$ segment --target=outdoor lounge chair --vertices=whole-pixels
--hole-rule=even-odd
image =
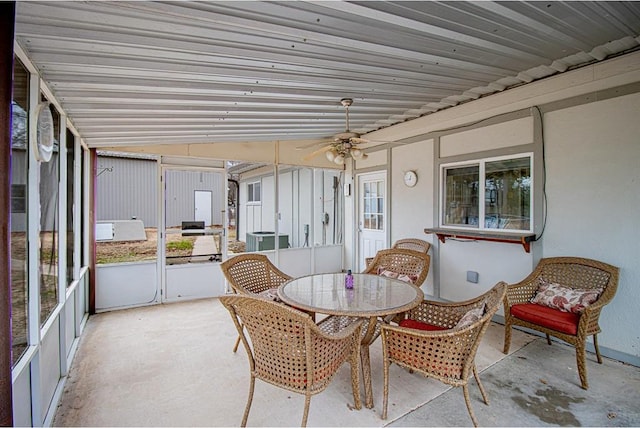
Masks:
[[[591,259],[572,257],[542,258],[535,270],[523,280],[516,284],[509,285],[504,302],[505,324],[504,354],[509,352],[512,326],[520,326],[545,333],[549,345],[551,345],[550,335],[562,340],[576,347],[576,358],[582,389],[588,389],[586,362],[586,338],[592,334],[598,363],[603,363],[598,346],[597,335],[601,330],[598,321],[602,308],[611,301],[617,291],[619,269],[614,266]]]
[[[336,373],[343,363],[349,362],[351,366],[351,375],[352,389],[356,409],[361,409],[359,374],[360,337],[362,321],[354,322],[341,331],[328,333],[317,326],[308,314],[272,301],[249,295],[230,295],[220,297],[220,301],[229,311],[246,350],[249,361],[251,379],[248,399],[242,421],[240,426],[246,426],[253,397],[256,378],[286,390],[305,395],[305,403],[301,426],[306,426],[311,396],[324,390],[330,383]],[[245,336],[244,329],[248,332],[251,345]]]
[[[387,419],[389,384],[389,367],[392,362],[452,386],[462,386],[466,405],[475,427],[478,423],[471,406],[468,388],[468,383],[471,371],[475,377],[485,403],[489,404],[487,396],[478,376],[474,360],[479,345],[483,336],[505,295],[507,284],[501,281],[487,292],[473,299],[457,303],[434,302],[425,300],[417,307],[407,312],[407,316],[398,326],[383,324],[381,328],[383,351],[384,388],[382,419]]]

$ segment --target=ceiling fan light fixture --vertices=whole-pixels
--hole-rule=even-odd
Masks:
[[[358,144],[366,144],[372,142],[362,137],[359,133],[350,131],[349,126],[349,107],[353,104],[353,99],[349,98],[344,98],[339,100],[345,109],[346,121],[345,131],[334,135],[333,140],[329,145],[312,153],[309,158],[324,152],[327,160],[338,165],[343,165],[348,157],[356,160],[366,159],[367,155],[362,149],[358,147]]]

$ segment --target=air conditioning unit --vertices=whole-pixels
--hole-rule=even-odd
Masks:
[[[275,250],[275,232],[261,231],[246,233],[246,251],[250,252],[271,250]],[[288,235],[280,234],[278,237],[278,242],[279,248],[289,248]]]

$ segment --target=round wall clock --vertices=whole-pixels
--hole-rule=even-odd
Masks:
[[[53,117],[50,110],[48,102],[41,102],[37,108],[36,115],[37,121],[36,125],[37,129],[37,133],[34,150],[36,158],[39,161],[48,162],[52,157],[54,146],[54,128]]]
[[[406,186],[411,187],[415,186],[417,183],[417,175],[415,171],[407,171],[404,175],[404,182]]]

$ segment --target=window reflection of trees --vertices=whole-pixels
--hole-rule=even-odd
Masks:
[[[11,178],[12,191],[11,198],[11,291],[12,342],[11,359],[14,367],[27,348],[28,306],[27,243],[27,169],[28,104],[29,74],[17,57],[14,61],[14,71],[12,109],[11,117],[12,129],[11,152],[12,159]]]
[[[58,253],[59,213],[58,209],[59,193],[59,181],[60,117],[55,108],[51,106],[54,123],[54,143],[53,154],[49,162],[40,162],[40,181],[39,185],[40,207],[40,247],[39,258],[40,308],[40,322],[44,324],[58,303]]]
[[[530,230],[531,223],[530,218],[531,184],[531,156],[493,160],[483,160],[478,163],[448,167],[444,167],[444,188],[443,225],[461,225],[489,229]],[[480,209],[479,200],[481,189],[484,193],[484,217],[480,218]],[[478,187],[484,181],[484,190]],[[481,177],[481,171],[484,171],[484,177]]]

